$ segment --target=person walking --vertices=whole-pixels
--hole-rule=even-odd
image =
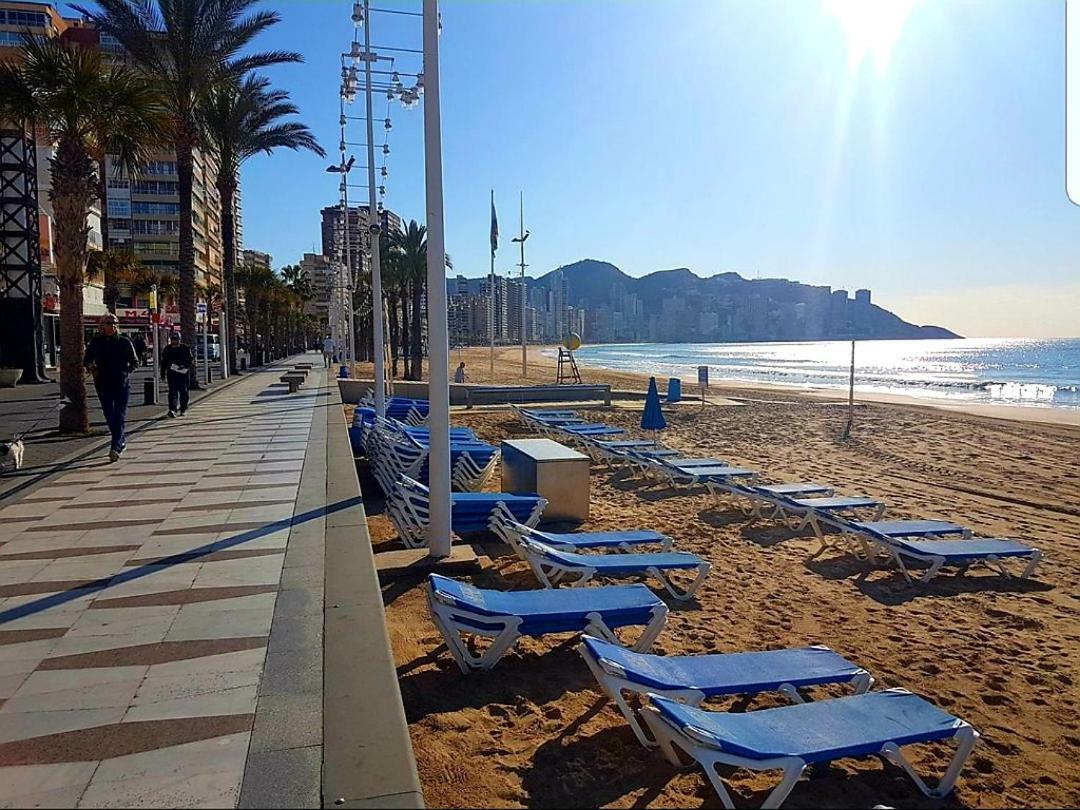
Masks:
[[[118,333],[118,317],[111,313],[103,316],[100,326],[100,332],[90,342],[84,355],[84,365],[92,374],[96,391],[111,434],[110,461],[118,461],[126,446],[125,426],[130,390],[130,374],[139,364],[132,342]]]
[[[170,333],[169,344],[162,351],[160,366],[162,380],[167,379],[168,390],[169,417],[185,416],[189,403],[189,393],[190,371],[194,362],[193,356],[189,347],[181,343],[181,336],[179,332],[174,331]]]
[[[334,339],[329,335],[324,338],[322,346],[322,351],[326,368],[330,369],[334,352]]]
[[[140,365],[141,366],[146,364],[147,344],[143,337],[140,333],[136,333],[134,337],[131,340],[133,346]]]

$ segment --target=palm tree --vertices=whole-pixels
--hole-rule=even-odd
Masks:
[[[81,362],[83,355],[83,288],[88,262],[88,213],[99,192],[98,173],[104,170],[93,158],[101,152],[101,139],[106,136],[120,166],[131,171],[147,157],[147,147],[160,137],[165,122],[161,100],[154,87],[126,67],[106,64],[100,51],[25,36],[20,61],[0,63],[0,118],[31,119],[48,130],[48,141],[56,146],[50,161],[51,183],[50,197],[54,211],[56,272],[62,303],[60,320],[61,338],[60,389],[66,401],[58,416],[60,432],[86,432],[89,428],[84,377]]]
[[[218,161],[217,187],[219,191],[223,240],[223,277],[226,296],[226,309],[230,358],[235,358],[236,338],[235,317],[236,311],[234,202],[240,167],[248,159],[259,153],[270,154],[276,148],[307,149],[322,157],[326,154],[304,123],[280,120],[299,112],[285,91],[269,89],[269,79],[249,74],[241,83],[223,83],[208,94],[203,109],[207,140]]]
[[[422,351],[423,345],[421,323],[422,304],[426,282],[426,266],[427,256],[426,227],[413,220],[405,227],[390,233],[391,249],[400,265],[403,279],[407,285],[411,312],[411,324],[408,328],[406,370],[406,379],[417,380],[421,379]],[[404,303],[403,295],[403,321],[409,314]]]
[[[248,343],[247,350],[253,365],[260,361],[260,348],[266,354],[268,336],[265,330],[260,333],[261,322],[277,279],[272,271],[263,267],[243,267],[237,274],[236,284],[245,290],[245,325]],[[261,334],[262,341],[258,340]]]
[[[275,64],[304,61],[298,53],[281,51],[243,53],[258,34],[281,20],[277,12],[265,11],[249,12],[258,0],[97,0],[97,8],[75,7],[101,31],[117,38],[134,64],[161,86],[170,119],[169,136],[176,154],[179,200],[179,238],[180,314],[183,339],[189,345],[195,345],[195,264],[192,203],[194,149],[204,144],[201,110],[215,87],[239,83],[248,72]]]

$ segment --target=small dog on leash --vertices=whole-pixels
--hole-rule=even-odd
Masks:
[[[15,471],[20,469],[23,465],[24,449],[24,444],[20,435],[9,442],[0,442],[0,474],[9,470]]]

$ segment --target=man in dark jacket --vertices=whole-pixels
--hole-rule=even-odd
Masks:
[[[99,333],[90,342],[85,353],[84,364],[92,373],[96,391],[111,433],[110,461],[117,461],[126,447],[125,424],[130,390],[129,379],[130,373],[139,365],[132,342],[118,333],[118,318],[112,314],[107,314],[102,319]]]
[[[194,361],[190,348],[180,342],[181,334],[175,331],[170,334],[169,345],[163,349],[161,357],[161,378],[168,380],[169,417],[185,416],[189,403],[189,373]]]

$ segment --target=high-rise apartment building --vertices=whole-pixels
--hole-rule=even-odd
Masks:
[[[334,262],[325,255],[305,253],[299,265],[303,273],[309,280],[312,290],[312,298],[305,303],[305,314],[316,316],[322,322],[328,322],[331,300],[333,296],[336,277],[336,267]]]
[[[272,256],[264,252],[251,249],[245,249],[240,252],[241,260],[241,264],[246,267],[253,267],[268,270],[272,270]]]
[[[106,190],[105,211],[97,201],[88,219],[90,249],[114,248],[131,250],[140,263],[154,270],[176,272],[178,266],[179,208],[177,167],[174,151],[164,142],[146,165],[132,177],[119,171],[110,157],[106,159]],[[99,48],[114,59],[123,60],[125,52],[119,42],[80,19],[64,18],[51,4],[13,0],[0,0],[0,60],[16,57],[24,29],[44,38],[55,38],[84,47]],[[221,287],[222,247],[220,201],[216,186],[218,165],[211,155],[195,150],[192,198],[196,283]],[[53,146],[38,132],[38,193],[43,248],[43,269],[47,304],[51,287],[56,288],[54,277],[50,282],[52,213],[49,197],[49,159]],[[118,311],[122,322],[147,323],[148,314],[137,309],[145,306],[145,301],[137,301],[122,287]],[[100,280],[89,280],[84,293],[84,314],[91,316],[104,314]],[[237,249],[242,246],[242,223],[239,191],[236,196]],[[45,315],[58,313],[58,295],[52,295],[54,311]],[[46,324],[47,344],[50,324]]]
[[[349,265],[354,275],[368,271],[368,262],[367,253],[370,235],[368,206],[349,206],[349,248],[348,253]],[[322,254],[334,261],[345,261],[344,248],[345,244],[343,224],[345,220],[340,205],[326,206],[321,211],[321,228]],[[401,228],[401,219],[397,214],[384,208],[386,229],[391,233]]]
[[[58,360],[59,334],[59,315],[62,304],[55,274],[53,230],[54,214],[50,198],[51,184],[50,160],[55,149],[43,127],[36,127],[34,134],[38,198],[38,222],[42,277],[43,353],[46,365],[55,366]],[[66,19],[51,5],[46,3],[0,0],[0,61],[10,61],[18,58],[24,32],[43,39],[82,40],[79,35],[94,34],[81,20]],[[84,284],[83,297],[83,311],[85,315],[98,316],[105,314],[103,278],[88,278]],[[95,199],[87,218],[88,246],[91,251],[102,250],[101,205]]]

